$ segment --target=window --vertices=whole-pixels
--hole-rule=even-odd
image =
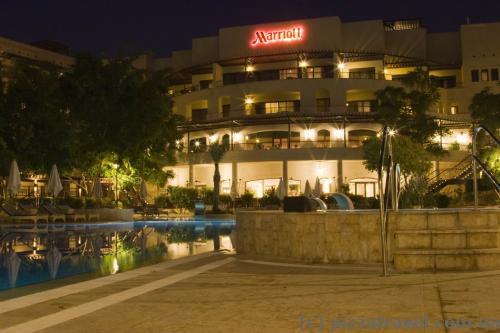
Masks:
[[[279,72],[279,78],[280,80],[293,79],[297,79],[298,77],[298,70],[297,68],[294,68],[290,69],[281,69]]]
[[[482,71],[481,69],[481,81],[489,81],[489,73],[487,69],[483,69]]]
[[[478,70],[471,70],[471,78],[472,82],[478,82],[479,80],[479,74]]]
[[[374,111],[373,104],[374,101],[350,101],[352,102],[348,102],[347,109],[348,107],[348,112],[358,112],[365,113],[372,112]]]
[[[435,82],[437,87],[444,88],[451,88],[456,87],[456,76],[449,76],[445,77],[436,77],[434,78],[434,82]]]
[[[207,114],[208,110],[206,109],[192,109],[192,116],[191,120],[194,121],[203,121],[207,119]]]
[[[328,98],[318,98],[320,99],[316,99],[317,111],[318,112],[329,112],[330,110],[330,99]]]
[[[458,113],[458,106],[456,105],[454,105],[450,107],[450,114],[454,115]]]
[[[276,102],[268,102],[264,103],[263,113],[268,114],[286,112],[295,112],[299,111],[300,102],[298,101],[280,101]]]
[[[230,104],[225,104],[223,105],[222,106],[222,117],[224,118],[228,118],[230,115]]]
[[[306,78],[312,79],[315,78],[323,78],[323,68],[321,67],[307,67],[306,70]]]
[[[498,81],[499,79],[498,73],[498,69],[496,68],[492,69],[491,70],[491,81]]]
[[[280,180],[279,178],[277,179],[264,179],[249,181],[245,183],[245,190],[253,193],[256,198],[261,198],[268,191],[273,189],[275,190],[277,189],[279,185]]]
[[[352,194],[358,195],[366,197],[374,197],[377,195],[378,191],[378,187],[375,180],[368,178],[359,178],[349,182],[349,192]]]
[[[212,87],[212,80],[201,80],[199,83],[200,89],[207,89]]]

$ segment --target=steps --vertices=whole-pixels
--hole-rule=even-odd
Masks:
[[[414,219],[398,220],[394,234],[393,246],[394,264],[395,268],[400,271],[431,270],[435,271],[444,270],[479,270],[500,269],[500,232],[498,214],[480,217],[473,211],[463,214],[428,214],[427,219]]]

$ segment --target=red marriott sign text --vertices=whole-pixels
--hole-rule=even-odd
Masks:
[[[266,31],[259,30],[254,32],[254,39],[251,40],[251,46],[257,46],[270,44],[275,43],[283,43],[297,41],[304,39],[304,29],[301,25],[289,28]]]

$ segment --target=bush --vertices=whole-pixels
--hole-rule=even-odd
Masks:
[[[456,142],[454,142],[449,145],[449,150],[452,151],[456,151],[460,150],[460,145],[459,143],[455,141]]]
[[[268,190],[263,197],[259,199],[259,202],[261,207],[272,207],[276,206],[280,207],[281,203],[280,199],[277,197],[276,192],[274,188]]]
[[[194,201],[197,197],[197,192],[195,189],[175,186],[168,188],[168,191],[172,205],[176,208],[185,209],[194,209]]]
[[[378,198],[372,197],[364,197],[364,196],[348,194],[349,197],[353,203],[355,209],[375,209],[379,208],[379,202]]]
[[[75,197],[70,197],[63,199],[61,203],[59,204],[65,204],[69,206],[74,209],[80,209],[84,207],[84,202],[83,198]]]
[[[213,205],[213,189],[209,188],[202,188],[200,191],[200,196],[203,201],[205,205]]]
[[[245,192],[240,198],[242,206],[243,206],[246,208],[251,207],[253,202],[254,196],[252,192],[246,191]]]
[[[85,203],[85,208],[90,209],[97,208],[98,206],[98,205],[97,201],[93,198],[86,198]]]
[[[226,208],[231,206],[232,204],[232,199],[230,195],[226,194],[221,194],[219,197],[219,201],[221,205],[225,206]]]
[[[434,195],[435,202],[437,207],[440,208],[445,208],[449,207],[451,201],[451,197],[448,196],[448,195],[440,193],[438,193]]]
[[[167,208],[172,207],[172,203],[170,201],[169,197],[166,195],[160,195],[154,198],[154,203],[157,207],[162,208]]]

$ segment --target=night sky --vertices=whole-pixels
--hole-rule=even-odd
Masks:
[[[82,0],[3,0],[0,5],[0,36],[27,42],[48,39],[68,44],[73,52],[88,51],[103,55],[131,54],[149,50],[160,56],[167,55],[173,50],[190,48],[191,38],[214,35],[222,27],[325,16],[340,16],[342,21],[351,21],[369,19],[379,19],[390,20],[404,18],[421,18],[425,26],[431,31],[450,31],[458,29],[458,25],[466,22],[466,17],[470,18],[471,23],[500,21],[500,0],[406,1],[346,0],[342,1],[330,0],[249,0],[245,1],[229,0],[207,1],[181,0],[176,1],[164,0]]]

